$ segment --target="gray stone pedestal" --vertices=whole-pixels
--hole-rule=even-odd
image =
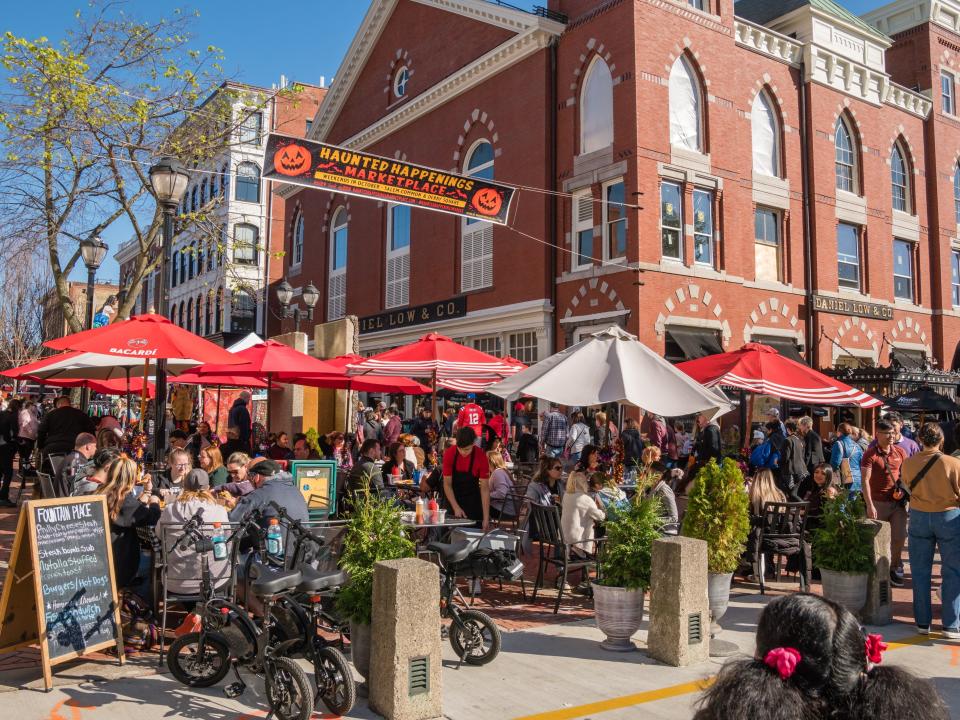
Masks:
[[[876,529],[873,542],[873,551],[874,569],[869,578],[867,602],[861,614],[864,623],[872,625],[885,625],[892,622],[892,591],[890,581],[891,559],[891,527],[889,522],[881,521],[871,521],[871,525]]]
[[[656,540],[653,544],[647,652],[652,658],[673,666],[684,666],[706,661],[709,657],[710,618],[707,585],[707,545],[705,541],[683,537],[673,537]]]
[[[442,716],[441,670],[440,589],[438,567],[416,558],[377,562],[374,572],[369,687],[369,704],[371,709],[390,720],[425,720]]]

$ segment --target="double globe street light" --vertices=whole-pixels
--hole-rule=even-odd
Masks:
[[[86,330],[92,329],[95,311],[95,281],[96,273],[104,260],[108,251],[108,245],[98,236],[93,236],[80,241],[79,248],[81,257],[87,270],[86,307]],[[83,388],[81,396],[81,407],[87,407],[89,396],[89,389]]]
[[[312,321],[314,317],[314,309],[320,297],[319,290],[310,282],[301,290],[301,297],[307,308],[305,312],[299,306],[291,307],[295,290],[285,278],[276,288],[276,296],[281,306],[282,318],[294,318],[296,331],[299,332],[301,319],[306,319]]]
[[[160,246],[159,282],[160,292],[158,313],[164,317],[168,317],[168,304],[167,269],[170,247],[174,233],[174,219],[175,213],[187,189],[190,177],[183,165],[177,159],[170,157],[163,157],[148,170],[150,183],[154,194],[163,211],[163,222]],[[166,445],[165,415],[167,394],[165,366],[165,360],[159,359],[156,364],[153,461],[160,462]]]

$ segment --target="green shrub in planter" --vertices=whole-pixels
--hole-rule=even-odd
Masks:
[[[348,620],[363,624],[370,624],[371,618],[374,566],[376,562],[411,557],[415,555],[415,545],[408,537],[402,524],[399,508],[391,501],[370,493],[367,484],[363,491],[357,494],[347,525],[339,566],[349,573],[350,579],[337,595],[336,606],[338,612]]]
[[[748,498],[742,472],[736,462],[726,457],[720,466],[713,459],[698,472],[688,499],[687,509],[682,524],[682,535],[706,541],[708,546],[708,572],[718,574],[735,573],[745,548],[750,526]]]
[[[653,542],[661,537],[663,523],[659,498],[653,496],[645,499],[636,499],[624,507],[612,510],[612,515],[605,525],[607,538],[601,557],[600,569],[602,586],[649,590]]]
[[[872,552],[874,531],[865,520],[865,505],[859,493],[851,499],[846,492],[840,492],[834,499],[824,499],[820,527],[813,530],[813,560],[817,567],[835,572],[858,573],[868,573],[874,570]]]

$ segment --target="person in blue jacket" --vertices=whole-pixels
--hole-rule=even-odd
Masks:
[[[832,447],[830,463],[835,472],[839,473],[840,480],[844,487],[852,492],[859,492],[861,488],[861,479],[860,464],[864,449],[851,436],[852,426],[845,422],[838,425],[838,436]],[[844,459],[848,464],[849,470],[844,466]]]

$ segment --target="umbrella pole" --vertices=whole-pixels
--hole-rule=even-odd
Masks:
[[[131,409],[130,405],[131,401],[130,374],[130,368],[128,365],[125,369],[126,375],[126,410],[125,427],[129,429],[130,423]],[[144,378],[144,386],[146,383],[146,378]]]
[[[140,415],[140,431],[145,433],[145,421],[147,396],[146,392],[141,394]],[[149,373],[149,359],[145,359],[144,374],[143,376],[146,381]]]
[[[747,427],[747,409],[746,405],[747,399],[746,391],[741,387],[739,393],[740,394],[739,413],[740,419],[741,435],[739,444],[741,449],[749,447],[747,440],[752,434]]]
[[[432,376],[432,394],[431,411],[432,415],[439,428],[440,422],[437,413],[437,397],[436,393],[437,381],[437,373],[435,369]]]
[[[270,417],[271,401],[272,379],[272,374],[268,374],[267,396],[266,413],[266,424],[267,432],[270,433]]]
[[[221,392],[222,386],[218,384],[217,387],[217,396],[215,412],[214,432],[219,438],[219,416],[220,410]]]

